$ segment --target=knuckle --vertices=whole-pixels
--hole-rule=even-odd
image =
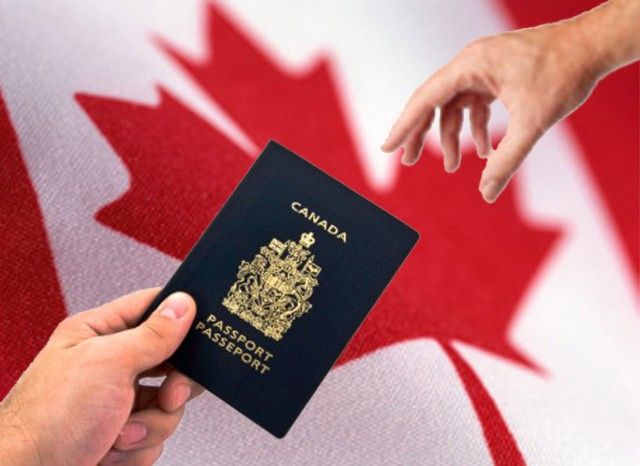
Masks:
[[[178,426],[182,418],[184,411],[185,410],[181,409],[171,414],[166,414],[160,419],[158,419],[153,427],[154,433],[154,437],[159,441],[163,441],[170,437],[174,433]]]
[[[456,116],[458,115],[462,116],[461,111],[467,107],[472,106],[474,99],[474,95],[468,92],[462,92],[455,97],[452,102],[452,107],[456,112]]]
[[[460,66],[452,67],[451,72],[447,78],[452,82],[454,89],[457,89],[459,91],[466,89],[472,80],[471,76],[470,76],[466,67],[461,62]]]
[[[477,38],[466,45],[462,50],[460,54],[462,56],[466,56],[466,58],[473,57],[484,58],[491,48],[494,43],[495,37],[493,36],[482,36]]]
[[[461,51],[460,56],[466,56],[473,55],[473,56],[481,54],[485,46],[485,42],[482,37],[478,39],[474,40],[466,45],[464,47]]]
[[[75,337],[81,329],[82,325],[81,315],[75,315],[73,316],[68,316],[57,324],[50,336],[48,341],[53,345],[64,345],[71,341],[75,341]]]
[[[399,120],[394,124],[392,129],[392,133],[395,138],[402,138],[411,130],[412,126],[406,111],[404,111]]]
[[[60,321],[54,330],[54,334],[66,333],[67,332],[74,329],[79,324],[79,320],[82,314],[77,314],[79,315],[69,316]]]
[[[144,332],[145,336],[149,338],[149,339],[161,341],[165,339],[165,335],[161,327],[153,318],[149,320],[145,321],[145,323],[140,327],[142,332]]]

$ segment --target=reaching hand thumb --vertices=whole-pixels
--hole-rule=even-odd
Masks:
[[[110,346],[118,359],[135,375],[143,371],[156,366],[168,359],[176,350],[186,335],[195,316],[196,310],[195,302],[187,293],[177,292],[167,297],[151,315],[137,327],[107,336]]]
[[[494,202],[505,188],[542,133],[534,130],[532,126],[520,123],[515,119],[508,126],[506,134],[494,152],[490,154],[483,172],[479,188],[485,200],[490,203]]]

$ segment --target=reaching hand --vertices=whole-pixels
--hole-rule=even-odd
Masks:
[[[65,319],[57,328],[48,342],[0,405],[0,464],[88,465],[117,463],[143,465],[152,464],[161,454],[163,443],[175,430],[183,414],[185,402],[201,393],[203,388],[163,363],[176,350],[186,334],[195,315],[195,303],[186,293],[176,293],[167,298],[145,322],[135,327],[144,311],[158,293],[158,289],[147,289],[119,298],[112,302]],[[139,384],[140,377],[168,374],[160,387],[143,386]]]
[[[471,131],[479,156],[488,159],[478,187],[487,202],[494,202],[537,141],[547,129],[578,107],[588,96],[600,77],[615,68],[637,57],[640,46],[636,29],[640,14],[639,2],[620,0],[602,6],[572,20],[505,33],[476,40],[466,47],[448,64],[436,72],[413,93],[382,147],[384,152],[392,152],[403,146],[402,162],[408,166],[416,163],[422,151],[425,135],[433,122],[436,108],[440,108],[440,142],[444,156],[444,167],[447,172],[455,172],[461,163],[459,135],[463,121],[463,109],[469,108]],[[491,101],[500,100],[509,113],[509,124],[505,135],[494,151],[491,146],[488,128]]]

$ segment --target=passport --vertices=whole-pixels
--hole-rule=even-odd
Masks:
[[[171,293],[185,290],[197,303],[197,314],[185,339],[168,362],[276,437],[284,437],[419,238],[416,231],[278,143],[271,140],[164,288],[146,311],[146,317]]]

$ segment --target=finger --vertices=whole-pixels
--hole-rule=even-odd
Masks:
[[[440,118],[440,141],[444,159],[444,165],[445,171],[451,173],[456,171],[460,164],[460,143],[459,138],[463,120],[463,110],[464,106],[460,99],[456,98],[442,107]]]
[[[157,406],[157,400],[160,387],[154,386],[147,386],[139,385],[136,391],[136,398],[134,408],[135,412]]]
[[[105,336],[101,343],[110,349],[112,355],[124,369],[130,371],[132,376],[136,376],[141,372],[156,366],[168,359],[175,351],[184,338],[195,316],[196,308],[194,301],[188,294],[181,292],[171,294],[144,322],[134,328],[111,335]]]
[[[460,77],[463,72],[463,61],[454,60],[436,72],[420,86],[414,92],[401,113],[381,148],[385,152],[392,152],[402,145],[410,134],[420,123],[426,115],[453,98],[460,89],[461,81]]]
[[[161,443],[173,434],[180,422],[184,413],[184,407],[171,413],[167,413],[160,409],[156,408],[148,409],[134,413],[130,416],[114,444],[114,449],[122,451],[128,451],[136,449],[147,448]]]
[[[138,466],[144,466],[153,465],[158,460],[162,453],[165,444],[159,444],[148,448],[128,451],[110,450],[100,462],[99,465]]]
[[[470,123],[472,136],[475,143],[478,156],[485,158],[488,156],[491,149],[491,144],[489,135],[488,124],[490,116],[490,108],[487,102],[481,99],[475,99],[470,105]]]
[[[137,291],[121,297],[98,307],[77,314],[67,319],[60,324],[52,336],[52,340],[59,340],[66,344],[75,343],[88,338],[115,333],[134,326],[159,292],[160,288],[150,288]]]
[[[482,174],[479,188],[486,202],[493,203],[504,189],[539,137],[539,135],[524,124],[517,123],[512,121],[509,125],[507,132],[498,146],[488,159]]]
[[[405,165],[409,166],[415,164],[419,159],[423,149],[424,145],[425,136],[432,124],[435,113],[433,110],[426,115],[424,119],[416,129],[409,137],[405,145],[405,149],[401,161]]]
[[[173,412],[182,407],[188,401],[200,395],[205,390],[199,384],[178,371],[173,371],[165,380],[161,386],[158,395],[158,406],[166,412]]]
[[[161,290],[158,287],[139,290],[111,301],[96,308],[77,314],[83,318],[83,322],[93,325],[99,335],[115,333],[135,326],[153,300]]]

